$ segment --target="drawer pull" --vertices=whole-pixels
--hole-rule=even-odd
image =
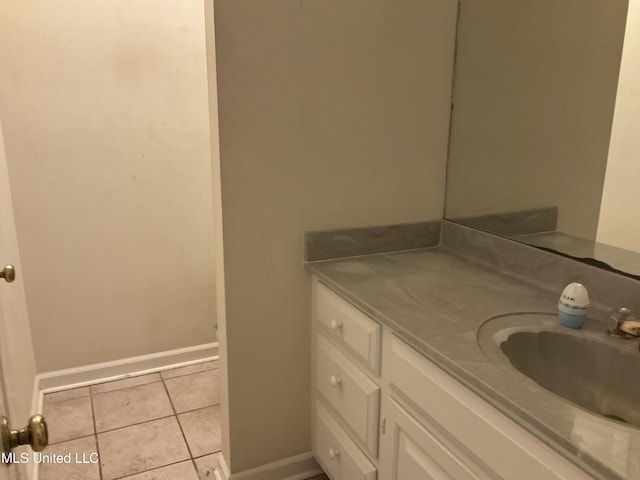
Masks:
[[[338,332],[342,329],[342,321],[332,320],[330,324],[330,326],[331,330],[337,333]]]
[[[340,455],[340,451],[337,449],[330,448],[329,451],[329,458],[332,460],[336,460],[338,459]]]
[[[330,378],[330,382],[331,386],[337,388],[341,386],[342,381],[340,377],[332,376]]]

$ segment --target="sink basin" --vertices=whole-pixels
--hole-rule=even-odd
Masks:
[[[491,361],[504,368],[514,369],[547,390],[585,409],[613,420],[640,427],[640,382],[635,380],[640,370],[640,353],[637,341],[614,339],[607,336],[604,327],[598,322],[581,330],[572,330],[559,325],[557,314],[526,313],[501,316],[485,322],[478,332],[478,341],[483,352]]]

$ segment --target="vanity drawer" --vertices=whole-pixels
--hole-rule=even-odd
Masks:
[[[377,476],[376,468],[359,449],[320,402],[316,402],[317,406],[314,451],[317,459],[333,480],[376,480]]]
[[[333,339],[344,345],[369,367],[376,374],[380,374],[380,361],[381,327],[378,323],[369,318],[357,309],[319,282],[315,282],[315,315],[319,324],[327,333]]]
[[[377,451],[380,388],[362,372],[345,356],[322,335],[317,333],[317,345],[316,388],[329,405],[335,409],[354,434],[375,458]]]

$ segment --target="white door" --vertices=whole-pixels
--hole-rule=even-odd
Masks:
[[[0,271],[7,264],[14,265],[17,273],[15,281],[9,283],[0,278],[0,414],[8,417],[11,428],[16,429],[24,427],[31,415],[35,362],[23,283],[21,277],[21,270],[17,239],[2,130],[2,125],[0,120]],[[0,480],[10,480],[26,478],[28,464],[15,464],[8,466],[0,465]],[[20,447],[19,452],[26,447]]]

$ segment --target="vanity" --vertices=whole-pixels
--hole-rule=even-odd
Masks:
[[[594,299],[619,287],[618,281],[630,288],[637,288],[637,281],[614,275],[537,249],[445,221],[438,247],[306,263],[312,278],[312,447],[315,457],[332,480],[407,480],[429,478],[474,479],[640,479],[640,428],[595,414],[549,391],[507,364],[499,365],[483,349],[478,336],[493,319],[535,312],[547,321],[554,319],[559,293],[555,285],[577,279],[593,286]],[[595,302],[587,324],[590,330],[606,338],[605,307]]]

